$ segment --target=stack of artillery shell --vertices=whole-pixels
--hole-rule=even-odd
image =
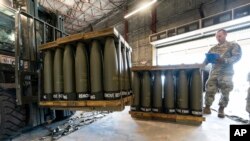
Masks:
[[[106,41],[96,39],[86,42],[84,40],[71,43],[65,44],[59,47],[48,49],[44,51],[44,72],[43,76],[44,80],[44,93],[42,96],[42,100],[89,100],[106,100],[118,99],[131,94],[132,85],[131,82],[131,70],[130,72],[131,64],[131,50],[122,43],[119,50],[118,48],[117,39],[110,36],[102,38]]]
[[[133,91],[134,97],[133,102],[131,106],[131,110],[134,111],[155,112],[171,114],[177,113],[180,114],[190,114],[198,116],[202,116],[202,79],[200,69],[196,68],[197,69],[184,69],[168,70],[134,71],[133,74]]]

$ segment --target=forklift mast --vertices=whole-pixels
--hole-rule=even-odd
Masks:
[[[23,1],[16,1],[13,3],[13,7],[7,6],[1,0],[0,5],[0,19],[1,17],[0,26],[0,98],[1,102],[0,107],[0,141],[3,136],[5,139],[5,134],[8,133],[8,125],[4,125],[11,116],[19,116],[17,115],[13,115],[14,112],[22,114],[17,122],[17,124],[25,122],[25,127],[33,127],[41,124],[50,119],[61,118],[65,118],[73,113],[69,111],[52,110],[48,108],[43,108],[39,107],[39,100],[40,94],[43,90],[41,75],[43,70],[43,54],[39,51],[38,46],[42,44],[56,40],[56,39],[68,35],[64,32],[63,23],[63,18],[60,16],[50,12],[41,6],[37,4],[37,0],[25,0]],[[3,109],[10,104],[13,107],[19,107],[24,110],[11,109],[14,111]],[[5,98],[11,99],[12,103],[8,103]]]
[[[36,0],[29,1],[27,0],[26,6],[26,12],[24,12],[22,7],[19,7],[16,13],[15,18],[15,58],[16,62],[15,67],[15,80],[17,104],[19,105],[28,104],[32,102],[38,102],[40,94],[43,90],[42,84],[40,79],[42,74],[42,55],[38,48],[39,45],[56,40],[57,38],[62,37],[67,35],[63,29],[63,19],[59,16],[52,13],[46,13],[42,8],[38,8]],[[43,20],[40,19],[46,19],[47,22]]]
[[[42,81],[43,61],[43,53],[39,51],[38,46],[42,44],[56,40],[56,39],[68,35],[64,32],[63,25],[63,18],[54,13],[49,12],[44,8],[37,4],[37,0],[30,0],[14,1],[13,5],[8,5],[9,0],[1,0],[0,3],[0,75],[0,140],[8,139],[18,134],[20,130],[30,129],[31,128],[45,123],[50,120],[60,120],[73,114],[71,111],[61,110],[53,110],[49,108],[45,108],[39,107],[40,94],[43,90]]]

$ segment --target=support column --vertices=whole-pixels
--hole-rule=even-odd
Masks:
[[[151,25],[151,29],[152,33],[156,33],[157,31],[157,13],[156,6],[154,5],[151,10],[151,18],[152,16]]]

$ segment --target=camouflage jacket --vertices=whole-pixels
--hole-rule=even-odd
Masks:
[[[241,48],[238,43],[232,42],[227,42],[226,40],[226,42],[222,44],[218,44],[210,49],[209,52],[210,53],[217,53],[221,55],[219,56],[225,60],[224,63],[218,64],[217,63],[213,64],[212,65],[212,69],[210,71],[211,74],[217,74],[222,75],[224,74],[229,75],[233,75],[234,73],[233,68],[233,64],[240,60],[242,53]]]

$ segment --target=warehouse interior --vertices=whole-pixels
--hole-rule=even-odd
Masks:
[[[24,141],[28,140],[37,141],[41,140],[46,141],[54,140],[67,141],[95,140],[100,141],[113,140],[132,141],[136,140],[145,141],[151,140],[168,141],[212,141],[216,140],[225,141],[230,140],[230,125],[242,125],[249,124],[249,114],[246,110],[248,90],[249,86],[248,77],[250,70],[248,66],[250,53],[250,0],[244,0],[125,0],[0,0],[0,27],[0,123],[0,130],[14,132],[10,138],[7,132],[0,133],[0,140]],[[50,48],[54,54],[59,46],[64,48],[66,41],[70,41],[72,47],[76,44],[73,39],[81,36],[81,40],[84,42],[85,37],[102,33],[111,28],[116,30],[112,31],[116,50],[118,62],[125,56],[131,53],[131,63],[129,67],[129,58],[123,61],[128,63],[127,69],[133,72],[130,85],[131,96],[134,101],[134,88],[135,72],[149,68],[153,71],[158,67],[189,66],[198,66],[201,73],[203,88],[206,82],[204,74],[208,74],[212,64],[206,66],[202,64],[206,58],[206,53],[217,44],[215,34],[218,29],[225,29],[228,33],[227,40],[238,43],[242,51],[241,59],[233,66],[234,71],[233,80],[234,86],[229,98],[229,103],[225,110],[226,118],[217,118],[221,91],[216,94],[212,107],[212,115],[201,114],[200,116],[191,115],[189,119],[203,119],[197,123],[188,123],[188,117],[183,116],[182,122],[153,118],[147,119],[133,117],[131,113],[134,105],[128,104],[121,110],[108,109],[106,105],[99,109],[94,106],[87,110],[73,107],[47,107],[39,103],[47,100],[40,95],[46,92],[46,82],[55,81],[45,77],[42,70],[47,70],[41,62],[45,62],[46,52]],[[40,122],[33,117],[38,111],[42,112],[45,107],[43,119],[36,115]],[[106,46],[107,42],[103,37],[98,37],[101,46]],[[205,90],[201,94],[201,109],[204,105]],[[87,46],[97,39],[86,39]],[[60,131],[64,124],[68,127],[67,132]],[[35,48],[25,50],[24,46],[35,46]],[[118,69],[123,69],[127,66],[120,63]],[[166,76],[161,75],[161,81],[165,83]],[[103,52],[104,64],[105,62],[105,49],[99,49]],[[44,27],[42,35],[36,34]],[[90,70],[88,74],[99,76]],[[59,115],[67,116],[62,118],[53,117]],[[16,118],[23,124],[15,123]],[[39,24],[33,24],[34,20],[38,20]],[[9,69],[14,69],[11,73],[6,73]],[[155,87],[152,81],[148,86]],[[14,99],[5,94],[9,92]],[[123,56],[123,50],[129,52]],[[17,110],[8,112],[8,108]],[[15,104],[8,107],[8,102]],[[22,54],[28,58],[21,59]],[[139,76],[144,78],[143,71]],[[11,121],[11,125],[3,123]],[[92,47],[85,52],[91,52]],[[37,88],[32,81],[36,81]],[[48,63],[52,66],[57,63]],[[25,51],[31,56],[21,52]],[[73,51],[75,56],[78,51]],[[40,65],[35,64],[35,59]],[[141,85],[144,80],[139,80]],[[14,22],[20,22],[19,26]],[[157,76],[153,76],[154,82]],[[104,88],[107,82],[103,82]],[[164,88],[160,89],[164,94]],[[103,74],[104,80],[107,75]],[[110,34],[106,39],[110,39]],[[13,66],[10,68],[6,64]],[[7,77],[12,79],[7,81]],[[9,19],[13,20],[6,23]],[[28,70],[32,73],[27,74]],[[22,111],[23,107],[27,110]],[[59,132],[63,133],[56,136]],[[93,66],[98,64],[92,63]]]

